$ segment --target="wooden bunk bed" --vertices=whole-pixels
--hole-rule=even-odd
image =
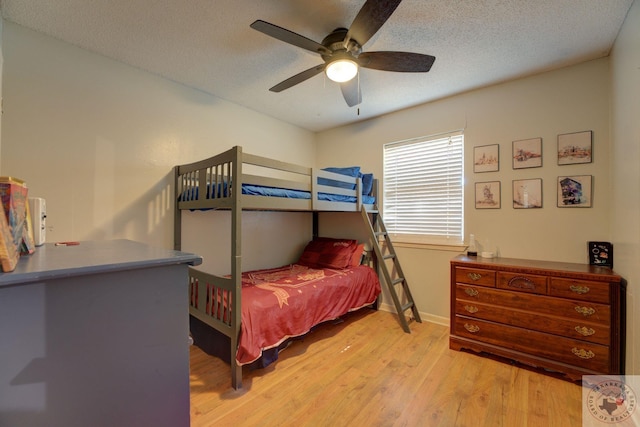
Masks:
[[[231,272],[229,276],[222,277],[191,268],[189,273],[190,313],[192,319],[213,329],[212,333],[224,336],[231,367],[232,386],[237,389],[242,387],[242,367],[245,363],[237,359],[239,348],[246,350],[241,342],[243,307],[243,280],[245,284],[259,276],[243,277],[241,240],[242,232],[241,214],[243,210],[260,210],[313,212],[313,237],[318,235],[318,212],[326,211],[347,212],[376,212],[377,183],[372,179],[370,191],[363,195],[363,180],[357,176],[349,176],[325,170],[319,170],[245,153],[237,146],[225,152],[204,160],[174,167],[176,200],[174,235],[175,249],[181,249],[182,210],[224,209],[231,212]],[[357,280],[366,284],[362,295],[351,296],[344,304],[338,316],[336,311],[320,313],[317,319],[330,320],[343,314],[375,303],[380,293],[380,284],[376,272],[368,266],[360,265],[349,270],[350,275],[334,269],[321,274],[328,276],[341,276],[335,280],[340,281],[356,272],[364,277]],[[274,276],[282,276],[281,268],[259,273]],[[356,285],[341,286],[340,294],[348,294]]]

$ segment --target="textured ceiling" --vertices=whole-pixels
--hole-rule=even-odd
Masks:
[[[365,0],[0,0],[4,19],[249,108],[313,131],[317,131],[368,118],[499,82],[558,68],[608,55],[633,0],[404,0],[375,36],[363,46],[364,51],[400,50],[433,55],[437,58],[429,73],[396,73],[365,69],[359,73],[363,102],[354,108],[346,106],[338,85],[321,74],[280,93],[269,92],[269,88],[285,79],[323,62],[318,55],[271,38],[248,27],[255,19],[262,19],[319,42],[335,28],[350,26]]]

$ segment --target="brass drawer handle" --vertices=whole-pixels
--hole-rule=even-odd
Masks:
[[[575,285],[571,285],[570,288],[571,291],[580,295],[588,293],[590,290],[590,288],[586,286]]]
[[[472,313],[472,314],[478,312],[479,309],[475,306],[465,305],[464,308],[467,312]]]
[[[475,325],[471,325],[465,322],[464,327],[468,332],[475,333],[479,331],[480,330],[479,326]]]
[[[594,334],[595,334],[595,330],[591,328],[584,326],[576,326],[575,328],[576,332],[586,337],[586,336],[590,336]]]
[[[591,359],[595,357],[595,355],[591,350],[579,349],[575,348],[572,348],[572,353],[578,357],[584,359]]]
[[[479,292],[475,289],[471,288],[467,288],[466,287],[465,292],[468,296],[474,297],[478,296]]]
[[[480,280],[482,277],[482,275],[478,273],[468,273],[467,275],[471,280],[476,281]]]
[[[575,308],[576,312],[577,312],[585,316],[586,317],[588,317],[594,314],[596,311],[595,309],[591,307],[577,306]]]

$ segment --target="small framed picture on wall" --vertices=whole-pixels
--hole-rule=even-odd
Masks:
[[[501,209],[501,185],[500,181],[491,181],[489,182],[479,182],[475,183],[475,209]]]
[[[542,179],[538,178],[532,179],[513,180],[513,209],[519,209],[542,208]]]
[[[571,133],[558,135],[558,165],[564,165],[588,163],[592,162],[593,131],[583,131],[581,132]]]
[[[558,207],[592,207],[592,175],[577,175],[575,176],[562,176],[558,177],[557,200]]]
[[[498,171],[499,169],[499,147],[498,143],[493,145],[490,145],[474,147],[474,173]]]
[[[542,138],[532,138],[523,140],[513,141],[512,146],[513,169],[519,169],[541,167],[542,165]]]

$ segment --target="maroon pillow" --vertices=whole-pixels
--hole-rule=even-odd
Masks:
[[[298,264],[313,268],[346,268],[350,266],[352,257],[358,245],[357,240],[347,239],[339,239],[319,237],[308,243],[304,251],[298,260]]]

